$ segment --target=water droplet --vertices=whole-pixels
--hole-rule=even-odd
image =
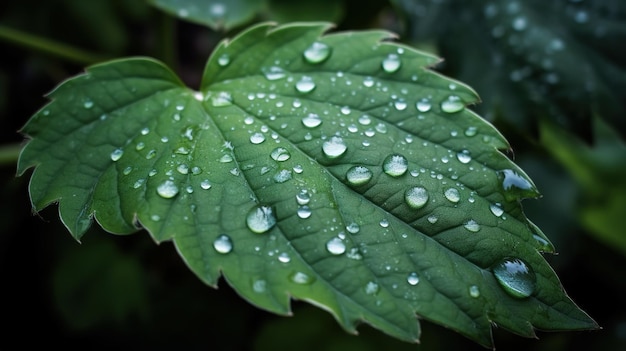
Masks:
[[[379,223],[379,225],[383,228],[387,228],[389,225],[389,221],[386,219],[382,219]]]
[[[176,184],[171,180],[167,180],[157,186],[157,193],[162,197],[167,199],[172,198],[178,194],[179,190]]]
[[[343,106],[340,110],[340,112],[344,115],[349,115],[351,112],[351,110],[349,106]]]
[[[253,134],[250,137],[250,142],[253,144],[260,144],[265,141],[265,137],[263,133],[258,132]]]
[[[283,252],[278,255],[278,260],[283,263],[288,263],[292,260],[291,259],[287,252]]]
[[[177,171],[181,174],[185,175],[188,174],[189,170],[189,169],[188,165],[184,164],[181,164],[177,166]]]
[[[371,295],[375,295],[379,292],[380,288],[378,284],[372,281],[369,281],[365,286],[364,290],[366,294]]]
[[[405,110],[407,106],[407,104],[405,100],[403,99],[399,99],[394,102],[394,107],[399,111]]]
[[[266,291],[266,287],[267,285],[266,281],[261,279],[256,279],[258,280],[254,280],[252,286],[254,291],[258,293],[262,293]]]
[[[427,190],[423,187],[416,186],[408,189],[405,193],[404,197],[406,202],[408,206],[414,209],[418,209],[424,206],[428,202],[429,196]]]
[[[416,272],[411,272],[408,276],[407,278],[407,282],[411,285],[415,286],[416,285],[419,283],[419,277],[417,273]]]
[[[209,95],[211,98],[211,102],[212,106],[217,107],[222,107],[232,105],[232,97],[230,93],[226,92],[220,92],[215,95]]]
[[[305,273],[301,272],[293,272],[289,277],[289,278],[292,282],[297,284],[304,285],[312,284],[315,280],[315,278],[310,276]]]
[[[270,153],[270,157],[274,160],[279,162],[283,162],[288,160],[291,156],[287,149],[286,149],[282,147],[277,147]]]
[[[308,93],[312,91],[316,86],[312,78],[308,76],[304,76],[296,83],[295,87],[298,92],[303,93]]]
[[[479,286],[473,285],[469,287],[469,295],[474,298],[478,298],[480,295],[480,291],[478,287]]]
[[[362,125],[369,125],[371,123],[371,119],[369,115],[363,115],[358,118],[358,122]]]
[[[350,233],[352,234],[356,234],[359,233],[360,229],[360,227],[357,223],[353,222],[346,226],[346,230]]]
[[[224,53],[218,59],[218,65],[223,67],[228,65],[230,62],[230,58],[228,54]]]
[[[292,179],[292,173],[290,170],[284,169],[282,169],[276,173],[273,177],[274,181],[278,183],[283,183],[291,179]]]
[[[222,234],[217,237],[213,243],[213,246],[215,250],[219,253],[224,254],[230,253],[233,249],[233,244],[230,237],[228,235]]]
[[[271,81],[278,80],[283,78],[286,76],[286,72],[281,68],[276,66],[269,66],[271,67],[266,67],[262,68],[262,71],[266,79],[267,79]]]
[[[298,217],[302,219],[306,219],[310,217],[312,213],[311,209],[307,206],[305,205],[306,206],[302,206],[297,209],[297,213]]]
[[[200,185],[202,189],[207,190],[211,188],[212,186],[208,179],[207,181],[206,179],[202,181],[201,181]]]
[[[346,247],[344,243],[340,238],[336,237],[335,237],[331,239],[326,243],[326,248],[331,254],[336,255],[340,255],[346,252]]]
[[[462,150],[462,151],[457,153],[457,158],[461,163],[466,164],[470,162],[472,158],[471,157],[468,150]]]
[[[347,181],[352,185],[359,186],[357,185],[362,185],[370,181],[373,175],[371,171],[367,167],[361,166],[353,166],[347,171],[346,176]]]
[[[416,103],[416,108],[421,112],[428,112],[431,108],[432,106],[430,100],[426,98],[423,98]]]
[[[307,190],[306,189],[302,189],[296,196],[296,202],[300,205],[305,205],[309,203],[310,201],[310,196]]]
[[[114,161],[114,162],[119,160],[123,155],[124,151],[121,149],[115,149],[110,155],[111,160]]]
[[[382,62],[382,67],[384,71],[388,73],[392,73],[397,72],[401,65],[400,57],[396,54],[389,54]]]
[[[460,201],[460,194],[457,188],[449,188],[444,191],[444,195],[450,202],[457,203]]]
[[[393,177],[397,177],[401,176],[407,172],[408,166],[408,160],[404,156],[397,154],[393,154],[388,156],[387,156],[383,162],[383,171],[387,174]]]
[[[467,128],[464,133],[466,136],[471,137],[475,136],[477,133],[477,128],[472,126],[471,126]]]
[[[455,113],[461,111],[465,106],[463,102],[459,97],[455,95],[450,95],[447,99],[443,100],[440,106],[441,106],[442,111],[446,112],[447,113]]]
[[[317,114],[311,113],[301,119],[304,126],[310,128],[314,128],[318,126],[322,123],[322,119]]]
[[[509,169],[498,171],[498,176],[501,181],[502,188],[503,188],[505,197],[508,201],[512,201],[516,199],[531,198],[537,197],[539,194],[537,190],[531,182],[514,171]]]
[[[496,203],[495,204],[491,204],[490,207],[491,212],[497,217],[501,217],[504,212],[504,211],[500,206],[500,204]]]
[[[475,220],[471,219],[472,220],[468,220],[464,225],[464,228],[469,231],[472,232],[476,232],[480,231],[481,227],[480,226]]]
[[[303,55],[306,61],[313,64],[321,63],[329,57],[331,53],[331,47],[324,43],[319,42],[315,42],[304,51]]]
[[[336,136],[332,136],[331,138],[323,143],[322,148],[324,155],[330,158],[336,158],[342,156],[346,152],[347,148],[346,144],[341,137]]]
[[[438,221],[438,217],[434,215],[430,215],[427,219],[429,223],[434,224]]]
[[[233,161],[234,160],[231,154],[224,154],[220,157],[219,162],[222,163],[229,163]]]
[[[248,213],[246,219],[246,223],[249,229],[253,232],[259,234],[265,233],[274,227],[276,223],[276,219],[275,217],[273,208],[268,206],[254,206]]]
[[[518,298],[525,298],[531,296],[535,290],[536,282],[536,277],[534,271],[522,260],[518,258],[513,258],[507,257],[495,265],[494,265],[492,270],[495,277],[504,290],[512,296]]]
[[[366,87],[371,87],[373,86],[375,82],[373,78],[368,76],[363,81],[363,85]]]

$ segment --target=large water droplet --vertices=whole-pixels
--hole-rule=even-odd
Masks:
[[[110,155],[111,160],[115,162],[116,161],[117,161],[122,157],[124,152],[123,149],[115,149]]]
[[[228,235],[222,234],[221,234],[214,240],[213,245],[214,249],[219,253],[225,254],[230,253],[233,249],[233,244],[231,239]]]
[[[340,238],[336,237],[335,237],[331,239],[326,243],[326,248],[331,254],[336,255],[340,255],[346,252],[346,247],[344,243]]]
[[[358,234],[360,230],[360,226],[357,223],[353,222],[346,226],[346,229],[349,233],[354,234]]]
[[[460,200],[460,194],[457,188],[449,188],[444,191],[444,195],[449,202],[458,203]]]
[[[318,126],[322,123],[322,119],[317,114],[311,113],[301,119],[304,126],[310,128],[314,128]]]
[[[303,205],[305,206],[300,206],[297,210],[297,216],[302,219],[306,219],[310,217],[312,213],[312,212],[309,206]]]
[[[419,282],[419,277],[417,273],[415,272],[411,272],[407,277],[407,282],[411,285],[417,285]]]
[[[500,204],[496,203],[494,204],[490,204],[490,211],[497,217],[501,217],[504,212],[504,211],[500,206]]]
[[[468,150],[462,150],[462,151],[457,153],[457,158],[461,163],[466,164],[470,162],[472,158],[471,157]]]
[[[157,186],[157,194],[166,199],[172,198],[178,194],[179,190],[176,184],[171,180],[167,180]]]
[[[381,64],[384,71],[388,73],[392,73],[397,72],[401,65],[401,60],[397,54],[389,54],[382,62]]]
[[[250,142],[253,144],[260,144],[265,141],[265,135],[259,132],[255,133],[250,136]]]
[[[418,209],[424,206],[428,201],[429,197],[428,193],[426,189],[422,187],[417,186],[408,189],[405,193],[404,197],[406,202],[408,206],[414,209]]]
[[[538,196],[539,194],[537,190],[531,182],[514,171],[509,169],[498,171],[498,176],[501,181],[502,188],[503,188],[505,197],[509,202],[517,199],[534,198]]]
[[[218,65],[223,67],[227,66],[230,62],[230,58],[228,54],[224,53],[218,59]]]
[[[507,293],[516,298],[525,298],[531,296],[535,290],[536,282],[536,277],[534,271],[522,260],[518,258],[513,258],[507,257],[493,266],[492,270],[496,279]]]
[[[308,76],[304,76],[296,83],[295,87],[298,92],[302,93],[306,93],[310,92],[315,89],[316,86],[312,78]]]
[[[323,143],[322,148],[324,155],[330,158],[335,158],[339,157],[345,153],[347,149],[347,145],[341,137],[336,136],[332,136],[331,138]]]
[[[404,156],[397,154],[393,154],[388,156],[387,156],[383,162],[383,171],[387,174],[393,177],[397,177],[401,176],[407,172],[408,166],[408,160]]]
[[[281,68],[276,66],[269,66],[271,67],[266,67],[262,68],[262,71],[266,79],[271,80],[271,81],[281,79],[285,77],[286,76],[286,72]]]
[[[475,220],[471,219],[464,224],[464,228],[469,231],[472,232],[476,232],[480,231],[481,227],[480,226]]]
[[[303,55],[306,61],[313,64],[321,63],[329,57],[331,53],[331,47],[324,43],[319,42],[315,42],[304,51]]]
[[[248,227],[252,232],[260,234],[267,232],[275,226],[276,220],[273,208],[268,206],[254,206],[248,213],[246,219],[246,223]]]
[[[282,147],[277,147],[270,153],[270,157],[274,160],[279,162],[283,162],[288,160],[291,156],[287,149],[286,149]]]
[[[430,100],[426,98],[423,98],[416,103],[416,108],[421,112],[428,112],[431,108],[432,106]]]
[[[394,107],[399,111],[405,110],[407,106],[407,104],[405,100],[403,99],[399,99],[394,102]]]
[[[347,181],[352,185],[359,186],[357,185],[362,185],[370,181],[373,175],[371,171],[367,167],[361,166],[353,166],[347,171],[346,176]]]
[[[455,95],[451,95],[446,99],[442,101],[440,106],[441,106],[442,111],[446,112],[447,113],[455,113],[461,111],[465,106],[463,102],[459,97]]]

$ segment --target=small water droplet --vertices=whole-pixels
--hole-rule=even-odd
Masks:
[[[218,65],[223,67],[228,65],[230,62],[230,58],[228,54],[224,53],[218,59]]]
[[[471,137],[475,136],[477,133],[477,128],[472,126],[471,126],[467,128],[464,133],[466,136]]]
[[[388,156],[387,156],[383,162],[383,171],[387,174],[393,177],[397,177],[401,176],[407,172],[408,166],[408,160],[404,156],[397,154],[393,154]]]
[[[254,280],[252,286],[254,291],[258,293],[262,293],[266,291],[266,287],[267,285],[266,281],[261,279],[256,279],[258,280]]]
[[[434,224],[438,221],[438,217],[434,215],[430,215],[427,219],[429,223]]]
[[[351,110],[349,106],[343,106],[340,110],[340,112],[344,115],[349,115],[351,112]]]
[[[270,80],[271,81],[278,80],[283,78],[286,76],[286,72],[281,68],[277,66],[269,66],[271,67],[266,67],[262,68],[262,71],[266,79]]]
[[[359,186],[357,185],[362,185],[370,181],[373,175],[371,171],[367,167],[361,166],[353,166],[347,171],[346,176],[347,181],[352,185]]]
[[[205,179],[206,180],[201,181],[200,185],[202,189],[207,190],[211,188],[212,186],[209,180]]]
[[[322,123],[322,119],[317,114],[311,113],[306,116],[302,118],[302,123],[305,127],[310,128],[314,128],[318,126]]]
[[[354,234],[358,234],[360,230],[360,226],[357,223],[353,222],[346,226],[346,229],[349,233]]]
[[[401,66],[401,61],[398,55],[396,54],[389,54],[382,62],[381,64],[384,71],[388,73],[393,73],[397,71]]]
[[[492,213],[493,214],[497,217],[501,217],[504,212],[504,211],[500,206],[500,204],[496,203],[494,204],[490,204],[490,209]]]
[[[276,173],[273,177],[274,181],[278,183],[283,183],[291,179],[292,179],[292,173],[290,170],[284,169],[282,169]]]
[[[478,298],[480,295],[480,291],[478,287],[479,286],[473,285],[469,287],[469,295],[474,298]]]
[[[248,213],[246,217],[246,223],[249,229],[253,232],[259,234],[265,233],[274,227],[276,223],[276,219],[275,217],[273,208],[268,206],[254,206]]]
[[[133,188],[136,189],[140,188],[145,182],[145,179],[139,179],[134,183]]]
[[[222,234],[221,234],[214,240],[213,245],[214,249],[219,253],[224,254],[230,253],[233,249],[233,244],[231,239],[228,235]]]
[[[464,228],[469,231],[472,232],[476,232],[480,231],[481,227],[480,226],[475,220],[471,219],[464,224]]]
[[[122,157],[124,152],[123,149],[115,149],[110,155],[111,160],[115,162],[116,161],[117,161]]]
[[[289,277],[290,280],[294,283],[302,285],[307,285],[312,284],[315,280],[315,278],[308,275],[308,274],[301,272],[293,272]]]
[[[389,221],[386,219],[382,219],[379,223],[379,225],[383,228],[387,228],[389,225]]]
[[[300,205],[307,205],[310,201],[310,196],[307,190],[306,189],[302,189],[296,196],[296,202]]]
[[[449,188],[444,191],[444,195],[449,202],[458,203],[460,200],[460,194],[457,188]]]
[[[407,277],[407,281],[409,284],[414,286],[418,284],[419,282],[419,277],[417,273],[415,272],[411,272]]]
[[[283,252],[278,255],[278,260],[283,263],[288,263],[292,260],[291,259],[288,253],[284,252]]]
[[[455,113],[461,111],[465,106],[463,102],[459,97],[455,95],[451,95],[446,99],[442,101],[440,106],[441,106],[442,111],[448,113]]]
[[[421,98],[416,104],[416,108],[421,112],[428,112],[431,108],[432,106],[430,100],[426,98]]]
[[[378,284],[372,281],[370,281],[365,285],[364,290],[367,295],[375,295],[379,292],[380,288]]]
[[[167,199],[172,198],[178,194],[179,190],[176,184],[171,180],[167,180],[157,186],[157,193],[162,197]]]
[[[283,162],[288,160],[291,156],[287,149],[286,149],[282,147],[277,147],[270,153],[270,157],[274,160],[279,162]]]
[[[466,164],[470,162],[472,158],[471,157],[468,150],[462,150],[462,151],[457,153],[457,158],[461,163]]]
[[[537,190],[531,182],[513,170],[506,169],[497,172],[498,176],[501,181],[502,188],[504,192],[505,197],[508,201],[512,201],[516,199],[531,198],[536,198],[539,194]]]
[[[371,123],[371,119],[370,116],[365,114],[366,115],[363,115],[358,118],[358,122],[362,125],[369,125]]]
[[[83,105],[85,109],[91,109],[94,105],[93,101],[89,100],[86,100]]]
[[[322,148],[324,155],[330,158],[336,158],[341,156],[345,153],[347,149],[347,145],[341,137],[336,136],[332,136],[331,138],[323,143]]]
[[[232,97],[230,93],[226,92],[220,92],[215,95],[211,94],[207,96],[210,96],[212,106],[217,107],[223,107],[232,105]]]
[[[405,110],[407,106],[407,104],[405,100],[403,99],[399,99],[394,102],[394,107],[399,111]]]
[[[503,289],[512,296],[518,298],[525,298],[530,296],[534,293],[536,284],[536,277],[534,272],[522,259],[507,257],[502,260],[493,266],[492,270],[496,279]]]
[[[259,132],[252,134],[249,139],[252,144],[260,144],[264,142],[265,140],[265,135]]]
[[[346,252],[346,247],[344,243],[340,238],[336,237],[335,237],[331,239],[326,243],[326,248],[331,254],[336,255],[340,255]]]
[[[181,174],[185,175],[188,174],[189,170],[189,169],[188,165],[184,164],[181,164],[177,166],[177,171]]]
[[[330,55],[332,50],[330,46],[324,43],[318,42],[314,42],[302,53],[306,61],[312,64],[317,64],[322,62],[326,60]]]
[[[224,154],[220,157],[219,162],[222,163],[228,163],[233,162],[234,159],[233,158],[231,154]]]
[[[306,219],[310,217],[312,213],[311,208],[310,210],[309,206],[303,205],[305,206],[300,206],[297,210],[297,214],[299,218],[304,219]]]
[[[304,76],[296,83],[295,87],[298,92],[303,93],[308,93],[315,89],[316,86],[313,80],[310,76]]]
[[[404,197],[406,202],[408,206],[414,209],[418,209],[424,206],[428,202],[429,196],[427,190],[423,187],[417,186],[408,189],[405,193]]]
[[[363,81],[363,85],[366,87],[371,87],[373,86],[375,82],[373,78],[368,76]]]

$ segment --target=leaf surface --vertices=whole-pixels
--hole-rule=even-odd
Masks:
[[[216,286],[221,275],[244,298],[260,308],[280,314],[290,314],[290,298],[305,300],[329,311],[344,329],[353,333],[362,321],[404,341],[418,341],[420,332],[416,317],[449,327],[485,346],[490,346],[492,323],[523,336],[534,337],[534,328],[553,330],[595,328],[596,324],[567,297],[558,279],[541,254],[554,251],[546,236],[523,215],[520,200],[540,195],[530,178],[498,149],[508,149],[507,141],[488,123],[465,106],[478,100],[474,90],[428,69],[440,59],[392,41],[393,35],[383,30],[326,34],[328,23],[300,23],[286,26],[258,25],[218,45],[205,68],[200,91],[190,90],[163,64],[148,58],[128,58],[91,67],[84,74],[66,81],[50,94],[51,101],[26,124],[22,131],[31,138],[19,157],[18,174],[34,166],[29,190],[35,211],[58,200],[60,215],[70,232],[79,240],[94,219],[110,233],[132,233],[144,227],[157,242],[171,240],[190,269],[207,284]]]
[[[207,26],[215,30],[223,29],[228,30],[232,28],[245,23],[250,20],[264,7],[264,0],[230,0],[226,1],[208,0],[151,0],[152,4],[163,11],[187,21]]]

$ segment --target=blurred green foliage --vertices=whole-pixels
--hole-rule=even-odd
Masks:
[[[623,277],[626,264],[626,191],[624,74],[626,66],[620,45],[626,39],[624,3],[618,0],[504,1],[492,21],[481,20],[490,13],[488,1],[471,2],[444,0],[312,2],[297,8],[278,0],[263,3],[248,20],[219,30],[177,19],[144,0],[25,0],[0,4],[0,80],[1,147],[11,150],[23,140],[17,131],[44,102],[43,94],[90,63],[7,37],[7,28],[79,49],[95,57],[152,56],[168,62],[190,85],[197,84],[205,59],[218,41],[231,36],[244,24],[264,20],[335,20],[338,29],[387,28],[399,34],[399,40],[435,52],[446,60],[436,69],[475,88],[485,102],[474,108],[496,125],[511,143],[516,161],[526,170],[545,197],[523,202],[528,217],[541,227],[555,245],[559,255],[547,256],[573,300],[603,327],[603,331],[538,333],[539,340],[525,339],[494,329],[495,344],[506,350],[559,350],[580,349],[617,350],[626,348],[626,281]],[[27,177],[15,178],[15,162],[3,157],[0,194],[0,265],[3,278],[3,328],[0,349],[32,349],[41,343],[71,349],[107,349],[112,347],[164,349],[265,350],[270,349],[418,349],[422,350],[483,349],[454,332],[425,323],[421,346],[400,343],[364,325],[358,337],[343,333],[326,312],[295,301],[293,317],[278,317],[244,303],[225,283],[217,290],[206,287],[191,274],[168,243],[156,247],[147,235],[113,236],[95,228],[83,243],[77,245],[58,221],[54,206],[33,217],[27,193]],[[529,13],[525,29],[547,28],[547,35],[558,35],[569,50],[552,59],[558,74],[557,84],[535,65],[533,53],[546,47],[529,45],[517,50],[507,41],[492,37],[500,20],[507,24],[508,35],[523,25],[514,14]],[[591,95],[580,85],[591,81],[596,88]],[[521,3],[525,12],[513,12]],[[575,23],[590,25],[590,32]],[[528,74],[524,64],[535,68]]]

